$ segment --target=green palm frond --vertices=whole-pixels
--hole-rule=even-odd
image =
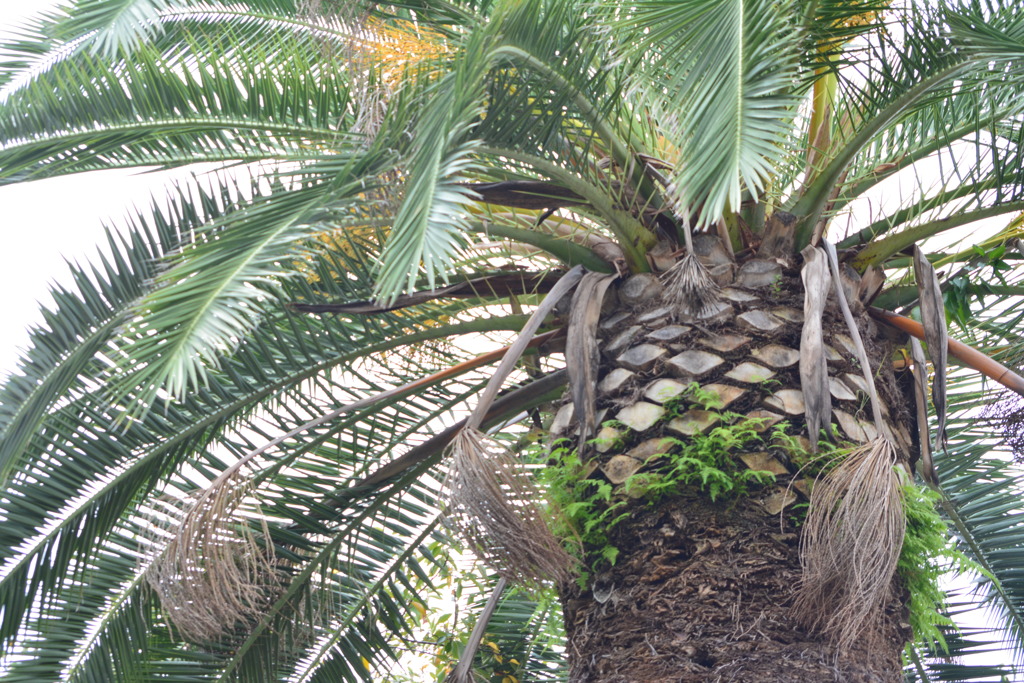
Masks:
[[[945,635],[947,650],[938,652],[920,651],[914,653],[913,661],[904,671],[905,679],[910,682],[926,683],[934,681],[967,683],[991,679],[1002,680],[1013,680],[1015,673],[1014,666],[996,663],[1005,656],[1005,650],[998,641],[988,640],[991,636],[989,629],[962,625],[958,630],[951,631]],[[954,619],[963,611],[974,610],[974,602],[966,596],[959,600],[951,595],[950,612]]]
[[[176,396],[204,382],[204,368],[232,350],[234,340],[244,337],[263,314],[263,303],[282,277],[288,277],[287,259],[304,259],[303,242],[325,229],[317,219],[325,213],[323,206],[331,206],[329,216],[339,218],[348,213],[357,221],[371,211],[363,199],[374,188],[363,173],[373,174],[374,158],[370,155],[347,162],[341,161],[320,168],[320,177],[282,178],[265,194],[208,220],[197,231],[197,241],[169,260],[171,266],[155,279],[156,287],[137,303],[147,322],[132,326],[125,332],[135,340],[124,363],[131,376],[130,386],[141,393],[132,400],[148,403],[154,392],[163,387]],[[288,188],[289,183],[306,185],[299,189]]]
[[[121,620],[157,617],[134,563],[123,558],[142,533],[134,524],[119,531],[138,496],[158,496],[169,485],[183,492],[195,488],[177,469],[188,458],[193,472],[211,477],[226,466],[218,452],[226,448],[238,456],[258,445],[261,429],[254,422],[247,432],[236,432],[233,425],[259,407],[269,424],[303,423],[306,415],[324,410],[323,401],[352,401],[361,390],[352,386],[382,381],[355,371],[359,363],[401,345],[385,340],[395,334],[413,344],[431,338],[445,339],[458,325],[402,336],[411,320],[407,313],[348,323],[340,320],[326,326],[285,314],[262,324],[254,340],[239,347],[203,389],[181,402],[153,411],[116,434],[89,430],[68,431],[67,425],[111,421],[101,387],[110,365],[93,363],[91,355],[75,369],[85,392],[71,405],[47,407],[35,417],[38,433],[26,448],[33,462],[9,482],[3,524],[4,574],[0,581],[0,594],[11,608],[5,614],[5,635],[17,650],[61,653],[27,665],[26,677],[38,676],[47,661],[52,677],[75,656],[85,672],[116,659],[109,648],[131,646],[131,637],[107,643],[104,636],[88,641],[97,652],[61,645],[61,638],[74,639],[79,624],[92,619],[110,619],[109,635],[121,633]],[[424,392],[407,405],[390,403],[307,435],[267,462],[262,478],[276,490],[306,493],[273,504],[264,500],[263,510],[283,520],[303,521],[316,537],[331,532],[319,521],[335,518],[341,510],[323,504],[374,466],[373,449],[383,458],[481,385],[481,379],[461,389]],[[356,299],[367,296],[368,277],[339,289],[346,281],[328,280],[315,287],[300,277],[284,283],[283,301],[328,295]],[[136,290],[151,274],[120,271],[111,263],[106,288]],[[467,332],[508,329],[519,321],[499,319],[464,324]],[[350,257],[343,261],[323,261],[318,269],[325,274],[339,268],[357,272],[361,261]],[[94,574],[109,579],[80,600],[54,596],[73,596],[78,585],[91,585]],[[425,367],[417,362],[390,367],[410,374],[394,376],[394,382],[424,374]],[[84,279],[82,300],[89,301],[100,286]],[[141,232],[134,237],[145,257],[154,250]],[[325,368],[353,368],[332,380],[321,375]],[[419,314],[434,319],[445,309],[430,305]],[[90,342],[87,338],[74,351],[87,356]],[[347,457],[351,469],[338,471],[339,457]],[[72,609],[80,616],[69,621],[58,615]],[[281,543],[294,545],[297,538],[293,529]],[[127,591],[113,601],[108,586]],[[88,369],[100,367],[97,379],[89,379]],[[442,347],[444,362],[450,363],[453,355]],[[76,317],[64,315],[59,320],[66,325]],[[335,474],[326,476],[328,462]],[[362,261],[363,272],[373,264]],[[63,632],[52,625],[65,623]],[[42,456],[52,451],[58,459]]]
[[[979,57],[991,60],[1001,67],[1024,58],[1024,20],[1013,4],[980,0],[960,3],[957,12],[951,13],[949,19],[953,34],[969,46]],[[1010,69],[1004,72],[1004,77],[1012,80],[1019,79],[1019,72]]]
[[[405,190],[405,200],[395,219],[394,229],[382,256],[381,272],[377,281],[376,297],[384,301],[392,300],[404,289],[411,290],[419,278],[421,266],[425,273],[429,287],[434,287],[438,272],[445,274],[457,248],[464,243],[462,234],[466,229],[467,206],[472,202],[472,193],[460,184],[468,179],[467,172],[471,172],[475,165],[471,158],[474,145],[464,143],[442,158],[426,158],[413,161],[412,173]],[[429,128],[424,133],[426,139],[435,140],[438,135],[448,137],[447,132]]]
[[[940,509],[948,519],[959,548],[978,565],[979,574],[972,576],[976,592],[984,596],[986,627],[979,627],[978,600],[967,595],[950,596],[949,613],[961,633],[950,633],[950,652],[922,652],[920,666],[935,680],[977,680],[993,675],[1019,676],[1024,658],[1024,614],[1020,611],[1022,583],[1019,568],[1021,559],[1015,539],[1024,520],[1018,500],[1022,479],[1013,462],[1015,453],[1002,435],[999,412],[983,407],[1007,396],[996,388],[980,384],[974,374],[960,371],[951,378],[949,398],[950,436],[947,448],[934,456],[944,496]],[[963,324],[950,328],[968,336],[973,345],[998,349],[1008,359],[1019,358],[1019,349],[1006,347],[1006,341],[1020,338],[1012,331],[1021,321],[1020,303],[995,294],[979,292],[976,302],[958,301],[949,291],[946,307],[955,311],[965,305],[972,309],[969,318],[957,317]],[[949,663],[948,656],[985,653],[986,649],[1011,651],[1015,662],[997,667],[984,664],[985,658],[978,655],[963,663]],[[992,273],[990,261],[980,260],[973,268],[963,267],[957,270],[963,277],[972,278]],[[1000,271],[1007,284],[1020,281],[1021,266],[1008,266]]]
[[[680,210],[695,211],[700,224],[711,224],[729,210],[739,210],[744,192],[757,196],[774,173],[773,167],[782,157],[797,103],[794,82],[798,75],[799,17],[795,6],[779,8],[776,3],[745,0],[724,0],[712,2],[642,2],[619,24],[628,28],[618,48],[627,57],[640,50],[651,53],[650,63],[638,63],[638,95],[651,110],[650,115],[668,123],[667,130],[680,143],[678,166],[673,181]]]
[[[977,136],[992,135],[992,143],[981,146],[977,155],[972,157],[944,155],[934,165],[939,168],[932,178],[920,178],[920,184],[930,184],[908,200],[908,204],[868,225],[840,242],[841,247],[854,247],[871,242],[858,257],[859,261],[879,263],[911,245],[978,220],[1017,213],[1024,209],[1024,166],[1021,153],[1021,128],[1016,129],[976,130]]]
[[[28,82],[8,91],[0,106],[0,121],[6,136],[0,148],[0,173],[7,178],[44,177],[99,168],[179,165],[203,161],[304,160],[331,150],[353,146],[353,136],[349,134],[353,112],[341,65],[325,73],[320,65],[323,46],[316,41],[296,39],[292,27],[271,25],[281,36],[230,54],[193,50],[200,46],[190,39],[169,55],[162,46],[139,46],[124,60],[108,61],[97,55],[83,54],[54,64]],[[39,79],[44,76],[63,84],[82,83],[81,87],[60,86],[56,91]],[[287,59],[274,59],[284,51]]]
[[[199,4],[193,0],[121,0],[117,2],[105,2],[101,0],[93,0],[77,4],[67,17],[51,26],[52,35],[64,38],[77,38],[84,35],[88,37],[86,41],[90,51],[111,57],[123,50],[135,48],[159,35],[161,27],[159,20],[162,14],[169,10]]]
[[[856,67],[838,83],[840,94],[833,122],[832,146],[827,164],[809,182],[790,208],[795,214],[818,219],[836,185],[848,174],[860,191],[882,178],[960,140],[980,134],[994,121],[1005,120],[1019,111],[1018,85],[999,74],[1005,67],[1000,64],[1017,58],[1012,46],[997,54],[970,46],[966,33],[950,33],[944,28],[957,12],[949,7],[916,7],[899,14],[899,31],[876,32],[866,43]],[[986,16],[983,26],[988,30],[1011,30],[1016,21],[1002,12]],[[955,92],[948,91],[955,81]]]
[[[395,3],[275,0],[82,0],[26,24],[0,51],[0,184],[108,168],[164,168],[212,161],[218,170],[168,187],[165,199],[131,212],[127,229],[108,233],[109,252],[56,289],[23,361],[0,391],[0,672],[10,681],[361,681],[399,678],[412,657],[458,660],[463,628],[494,577],[466,564],[439,521],[446,449],[488,381],[491,348],[504,347],[565,266],[633,273],[662,270],[674,260],[689,223],[727,234],[740,261],[759,249],[773,218],[793,213],[798,244],[828,233],[853,268],[882,268],[887,285],[875,303],[917,316],[906,249],[922,241],[939,274],[953,335],[1016,366],[1021,356],[1024,177],[1023,81],[1024,25],[1016,2],[984,0],[919,3],[882,0],[645,0],[629,5],[581,0],[406,0]],[[950,385],[950,442],[935,457],[957,546],[981,568],[976,590],[990,610],[987,625],[947,631],[948,654],[917,644],[908,674],[935,681],[1019,675],[1024,659],[1020,475],[1012,459],[1013,433],[977,407],[998,394],[959,369]],[[226,506],[212,528],[265,569],[233,621],[209,632],[181,625],[202,603],[176,604],[185,571],[168,552],[173,536],[207,493]],[[478,674],[540,681],[566,678],[564,633],[554,591],[507,593],[487,626],[488,645],[474,660]],[[485,420],[525,443],[565,384],[558,311]],[[448,589],[464,619],[443,626],[419,615]],[[957,625],[979,597],[964,591],[951,596],[946,610]],[[998,649],[1012,652],[1012,665],[946,660]],[[950,231],[993,216],[1002,224],[953,243]],[[894,189],[880,211],[872,203],[884,183]]]
[[[176,249],[183,239],[179,229],[188,227],[187,209],[169,221],[160,214],[154,214],[153,224],[141,224],[127,242],[108,232],[111,256],[91,272],[75,267],[72,275],[77,291],[60,287],[54,290],[55,308],[43,310],[43,324],[33,332],[31,350],[4,386],[0,398],[0,480],[10,482],[11,473],[22,464],[22,457],[32,440],[37,437],[56,396],[94,391],[97,379],[105,373],[96,357],[108,344],[126,315],[144,290],[143,284],[155,275],[154,265],[162,246]]]
[[[536,596],[514,591],[504,597],[489,622],[487,629],[488,639],[494,642],[504,659],[514,659],[522,665],[515,672],[521,680],[550,681],[564,680],[566,674],[564,656],[560,649],[564,633],[555,593],[549,592]]]

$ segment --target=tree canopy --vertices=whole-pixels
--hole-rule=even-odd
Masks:
[[[969,558],[978,590],[950,595],[945,638],[950,656],[1010,648],[1018,665],[962,663],[920,641],[907,662],[917,680],[969,680],[1017,673],[1024,658],[1024,540],[1020,514],[1021,398],[1003,385],[1021,363],[1024,183],[1024,8],[1011,0],[884,1],[868,0],[643,0],[626,4],[572,0],[358,2],[277,0],[79,0],[27,22],[0,50],[0,183],[16,183],[95,170],[217,165],[154,193],[152,206],[134,208],[127,229],[108,231],[109,249],[54,291],[24,359],[0,391],[0,670],[9,681],[399,680],[414,651],[454,666],[470,628],[497,577],[474,565],[442,521],[445,451],[467,420],[503,352],[567,269],[622,275],[663,269],[701,233],[721,235],[732,252],[796,251],[827,238],[872,294],[872,305],[920,321],[928,301],[941,301],[951,337],[1004,364],[983,380],[966,356],[951,356],[946,389],[933,392],[934,463],[952,542]],[[496,401],[472,417],[536,466],[547,457],[538,435],[565,387],[564,315],[540,330]],[[556,680],[562,676],[557,605],[538,589],[508,595],[493,614],[478,670],[521,680]],[[940,275],[930,296],[914,284],[914,245]],[[952,628],[965,609],[988,605],[989,625]],[[423,613],[449,595],[462,611],[446,623]],[[935,386],[947,371],[931,340]]]

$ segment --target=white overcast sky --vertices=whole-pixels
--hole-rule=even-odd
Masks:
[[[81,262],[91,257],[102,235],[103,222],[108,219],[116,223],[132,204],[145,205],[154,183],[153,176],[132,172],[112,171],[86,174],[0,187],[0,299],[3,305],[3,314],[0,318],[0,378],[11,371],[28,340],[27,327],[39,320],[39,301],[48,301],[48,286],[52,281],[68,281],[68,270],[65,259]],[[16,26],[32,15],[56,5],[55,0],[0,0],[0,31]],[[6,138],[6,132],[0,129],[0,139]]]

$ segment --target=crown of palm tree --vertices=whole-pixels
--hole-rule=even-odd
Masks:
[[[850,0],[642,0],[624,5],[571,0],[356,3],[261,0],[81,0],[29,22],[0,52],[0,182],[12,183],[109,168],[165,168],[213,161],[219,170],[167,187],[151,207],[136,208],[126,231],[109,231],[109,254],[74,272],[74,286],[58,287],[21,365],[0,391],[0,638],[8,680],[360,680],[393,669],[422,633],[417,616],[433,585],[452,572],[454,548],[439,519],[442,455],[488,382],[489,349],[508,342],[568,267],[615,275],[667,270],[701,232],[719,235],[728,249],[794,261],[802,248],[831,239],[845,264],[881,289],[873,305],[912,316],[941,298],[954,336],[1012,367],[1019,362],[1024,154],[1024,11],[1010,0],[915,3]],[[982,570],[982,592],[994,607],[993,627],[947,636],[950,653],[967,653],[1006,633],[1018,661],[1024,652],[1018,478],[997,432],[1019,435],[1019,414],[1010,402],[979,417],[978,406],[998,399],[999,384],[980,384],[974,371],[951,369],[946,396],[934,394],[949,437],[934,459],[958,542]],[[476,412],[471,427],[494,430],[559,397],[566,383],[556,333],[536,340],[511,389]],[[490,620],[534,680],[558,677],[550,597],[535,602],[521,594],[507,599]],[[1011,670],[917,659],[922,680],[962,680]],[[673,272],[698,309],[714,299],[700,264]],[[929,290],[912,284],[914,245],[942,275]],[[948,603],[952,616],[978,598],[961,594]]]

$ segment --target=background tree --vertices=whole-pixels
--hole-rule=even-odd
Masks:
[[[930,501],[937,500],[981,589],[939,608],[953,618],[964,605],[987,599],[1017,658],[1021,654],[1019,482],[1004,453],[1020,445],[1018,398],[994,405],[1019,358],[1023,13],[1016,2],[905,3],[748,0],[606,3],[551,1],[299,5],[289,0],[82,0],[35,21],[2,49],[0,176],[9,183],[97,169],[215,163],[220,169],[174,186],[109,237],[109,252],[57,290],[23,362],[0,393],[1,595],[5,680],[339,680],[398,677],[412,650],[427,649],[443,671],[467,642],[457,626],[428,615],[445,583],[491,616],[465,660],[479,675],[526,680],[687,677],[772,675],[821,681],[839,655],[839,676],[897,675],[904,639],[911,677],[960,680],[1011,672],[932,659],[942,630],[952,655],[985,648],[993,632],[952,632],[928,600],[932,563],[956,554],[936,541]],[[446,504],[450,519],[502,577],[534,588],[489,602],[494,576],[460,568],[458,547],[439,520]],[[924,365],[905,332],[930,342],[936,435],[918,432]],[[482,437],[485,431],[530,463],[553,504],[543,509],[524,505],[535,483]],[[801,510],[818,470],[820,492],[807,523],[822,541],[803,544],[804,593],[795,595]],[[943,308],[952,334],[1004,361],[1003,367],[949,342],[952,358],[975,369],[946,371]],[[529,346],[506,356],[513,382],[497,397],[484,391],[506,343]],[[851,593],[848,572],[873,557],[889,558]],[[950,231],[989,218],[1000,219],[958,245]],[[567,649],[560,644],[554,581],[569,619]],[[727,587],[713,582],[749,561],[760,563]],[[673,399],[648,395],[659,378],[681,388]],[[913,463],[937,494],[908,487]],[[713,348],[703,342],[743,336],[749,347]],[[708,628],[677,639],[675,618]],[[633,604],[647,627],[621,628]],[[801,362],[764,359],[800,347]],[[657,553],[649,529],[677,544]],[[537,428],[563,429],[561,442],[538,437]],[[855,548],[830,564],[837,541]],[[623,585],[643,586],[621,605]],[[823,236],[839,246],[832,265]],[[652,601],[669,586],[664,610]]]

